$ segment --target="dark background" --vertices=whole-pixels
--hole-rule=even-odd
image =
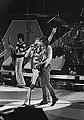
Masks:
[[[64,20],[69,24],[76,23],[74,22],[79,22],[79,21],[84,19],[82,15],[82,17],[80,16],[82,9],[83,7],[84,9],[84,0],[0,0],[0,34],[3,36],[5,33],[12,19],[18,19],[16,18],[23,19],[23,18],[26,19],[28,17],[28,19],[31,19],[31,16],[26,16],[25,14],[27,13],[32,14],[37,14],[35,13],[50,15],[46,17],[44,17],[40,16],[36,17],[36,19],[38,19],[40,26],[42,26],[43,33],[48,34],[49,34],[50,31],[46,31],[49,30],[49,29],[51,30],[50,28],[48,29],[49,25],[46,25],[46,22],[53,17],[53,16],[58,14],[59,11],[59,14],[60,18]],[[35,17],[36,16],[32,17],[33,18],[35,18]],[[44,25],[44,29],[43,27]]]

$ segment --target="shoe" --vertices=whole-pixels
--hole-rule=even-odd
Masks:
[[[17,85],[18,88],[26,88],[26,86],[24,85]]]
[[[48,104],[48,102],[43,100],[44,101],[42,101],[37,105],[41,105]]]
[[[23,106],[21,107],[27,107],[28,106],[30,108],[35,108],[35,105],[28,105],[25,103],[21,105]]]
[[[13,85],[13,87],[17,87],[17,85]]]
[[[35,108],[35,105],[29,105],[30,108]]]
[[[30,105],[28,105],[24,103],[24,104],[21,105],[25,107],[28,106]]]
[[[54,98],[52,101],[51,107],[52,106],[56,105],[55,104],[59,99],[58,98]]]

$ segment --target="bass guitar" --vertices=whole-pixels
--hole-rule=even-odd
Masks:
[[[10,37],[8,37],[8,39],[7,39],[10,50],[10,54],[12,58],[12,64],[15,65],[16,56],[15,49],[12,45],[11,45],[9,40],[10,40]]]

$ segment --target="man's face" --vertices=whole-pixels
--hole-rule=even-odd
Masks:
[[[41,45],[41,40],[40,42],[39,38],[35,40],[35,45]]]
[[[22,38],[19,38],[18,40],[19,42],[23,42]]]
[[[42,46],[45,47],[46,47],[44,43],[45,42],[42,42]]]

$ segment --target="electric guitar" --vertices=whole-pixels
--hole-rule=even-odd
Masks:
[[[12,64],[15,65],[16,57],[16,51],[15,53],[16,49],[11,45],[9,39],[10,41],[10,37],[8,37],[7,41],[8,39],[8,43],[10,50],[10,54],[12,58]],[[28,61],[29,63],[29,58],[25,58],[23,64],[23,68],[27,63]],[[27,50],[29,48],[28,46]]]
[[[9,39],[10,41],[10,37],[8,37],[7,41],[8,39],[8,43],[10,50],[10,54],[12,58],[12,64],[15,64],[16,57],[15,48],[11,45]]]
[[[0,58],[4,57],[7,52],[7,50],[6,49],[2,51],[2,48],[0,51]],[[2,46],[4,47],[4,43],[6,42],[2,42],[1,45]]]
[[[2,59],[3,55],[4,57],[7,52],[6,48],[4,51],[0,53],[0,59],[1,57]]]

